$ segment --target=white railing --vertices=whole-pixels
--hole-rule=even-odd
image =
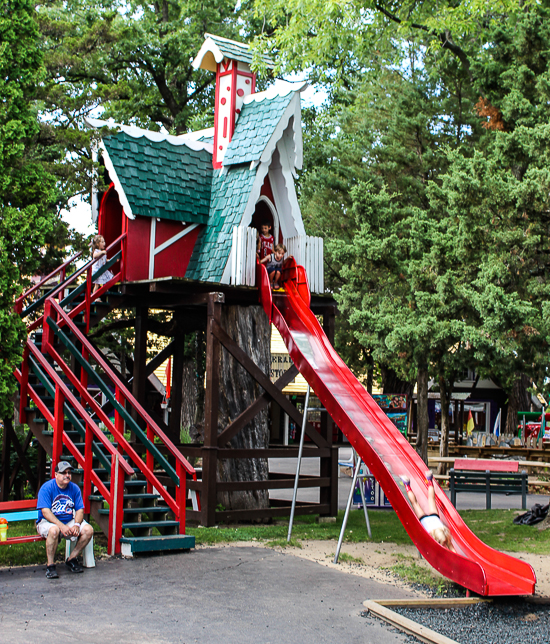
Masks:
[[[256,245],[257,233],[256,229],[248,227],[236,227],[233,228],[233,239],[231,255],[231,267],[230,284],[237,285],[255,286],[256,260]]]
[[[305,267],[308,278],[311,293],[324,293],[324,273],[323,250],[323,239],[318,237],[304,236],[296,236],[285,240],[285,244],[287,248],[287,255],[293,255],[297,263]]]

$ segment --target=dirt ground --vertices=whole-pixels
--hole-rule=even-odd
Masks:
[[[418,565],[430,571],[436,577],[442,577],[424,559],[419,557],[418,552],[413,545],[400,546],[389,543],[346,543],[342,545],[341,553],[362,561],[341,561],[337,564],[333,563],[337,542],[333,540],[313,540],[302,542],[302,548],[294,547],[279,548],[275,546],[274,550],[315,562],[321,565],[354,575],[402,588],[410,588],[405,582],[391,571],[392,567],[400,563],[414,562]],[[537,577],[536,596],[550,598],[550,557],[523,553],[508,553],[513,556],[529,563],[533,568]],[[243,546],[268,547],[262,542],[235,542],[228,544],[216,544],[216,548]],[[420,591],[416,590],[420,597],[424,594]],[[199,549],[211,546],[196,546]]]

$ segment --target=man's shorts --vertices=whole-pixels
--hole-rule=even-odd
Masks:
[[[44,538],[47,538],[49,531],[51,527],[57,525],[50,522],[43,518],[36,526],[38,534]],[[74,525],[75,522],[72,518],[66,525],[70,527]],[[88,525],[86,521],[82,520],[81,525],[81,529],[83,525]],[[60,531],[59,539],[63,538],[63,537]]]

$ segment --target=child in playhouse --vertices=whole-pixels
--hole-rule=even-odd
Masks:
[[[272,289],[276,290],[280,288],[279,282],[282,272],[282,268],[285,252],[286,254],[286,247],[282,244],[277,244],[274,249],[274,252],[261,259],[260,263],[268,265],[266,266],[270,282]]]
[[[96,235],[93,239],[92,244],[92,259],[99,259],[92,265],[92,280],[94,283],[94,293],[102,287],[105,284],[113,278],[113,274],[108,270],[104,271],[100,276],[94,279],[94,275],[98,272],[100,268],[104,266],[106,262],[106,252],[105,248],[106,244],[104,237],[100,235]]]

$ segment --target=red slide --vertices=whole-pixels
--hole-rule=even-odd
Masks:
[[[258,280],[261,301],[267,314],[282,336],[294,363],[313,389],[323,405],[378,481],[412,540],[424,558],[444,576],[480,595],[487,596],[534,594],[536,578],[532,567],[527,563],[488,547],[471,532],[438,484],[435,484],[436,501],[441,519],[449,528],[457,555],[439,545],[424,529],[410,506],[399,477],[402,473],[410,476],[412,488],[421,506],[427,508],[427,483],[424,476],[426,466],[416,452],[382,411],[338,355],[328,340],[310,307],[310,297],[305,270],[291,259],[285,263],[284,280],[284,292],[271,292],[265,267],[258,265]]]

